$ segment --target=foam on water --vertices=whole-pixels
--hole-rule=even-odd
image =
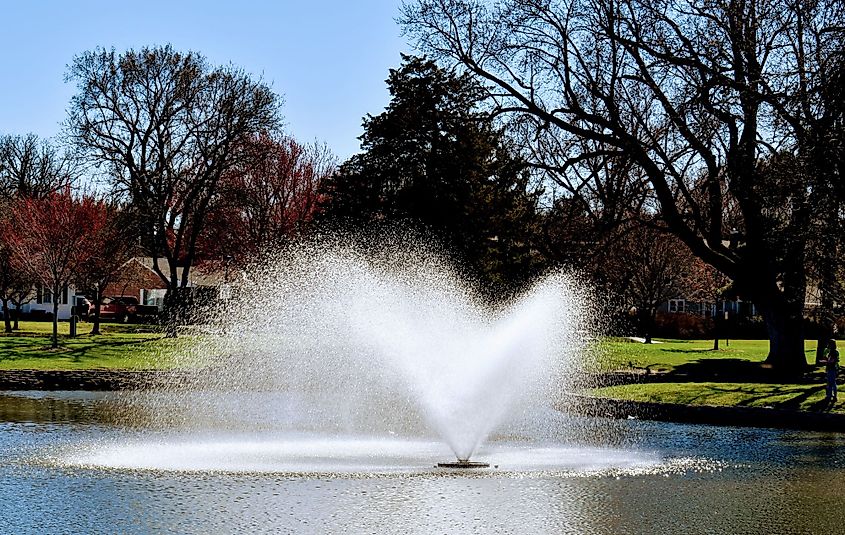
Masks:
[[[431,471],[437,462],[442,460],[448,451],[442,442],[398,438],[295,434],[219,435],[211,436],[191,435],[131,441],[124,443],[100,443],[80,448],[77,452],[60,457],[59,464],[65,466],[113,469],[195,472],[330,474],[372,474],[409,473]],[[675,461],[665,461],[651,453],[608,448],[562,446],[557,444],[533,444],[498,442],[481,447],[476,459],[496,464],[490,471],[498,474],[511,473],[564,472],[568,474],[591,474],[607,472],[635,473],[671,470]]]

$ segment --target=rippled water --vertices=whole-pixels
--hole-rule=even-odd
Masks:
[[[845,528],[845,437],[835,434],[680,425],[652,422],[573,418],[549,412],[542,440],[527,440],[517,432],[495,436],[478,454],[499,468],[467,472],[436,469],[432,464],[447,457],[448,447],[425,437],[375,437],[278,433],[274,428],[258,432],[207,430],[189,433],[165,426],[150,429],[138,414],[127,420],[129,401],[111,393],[0,393],[0,533],[527,533],[841,533]]]

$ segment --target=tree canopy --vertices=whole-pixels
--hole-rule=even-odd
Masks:
[[[523,160],[517,156],[481,105],[483,91],[471,75],[461,75],[439,68],[432,60],[404,55],[402,66],[391,71],[387,82],[392,99],[383,114],[365,117],[361,144],[362,152],[346,161],[332,179],[323,184],[322,220],[340,220],[353,225],[403,221],[421,225],[445,244],[460,263],[485,280],[506,285],[531,276],[531,240],[539,191],[530,187],[530,176]]]
[[[767,162],[776,162],[786,153],[801,163],[800,171],[806,171],[812,130],[836,113],[825,96],[826,74],[842,48],[844,27],[841,1],[795,2],[788,0],[676,0],[660,2],[641,0],[502,0],[420,0],[405,5],[402,24],[424,50],[481,78],[487,85],[487,94],[501,116],[508,119],[542,167],[554,171],[572,192],[580,189],[584,177],[576,171],[593,160],[611,155],[630,159],[635,168],[630,179],[646,182],[654,212],[697,256],[732,278],[737,291],[760,308],[769,329],[770,347],[769,362],[785,371],[799,371],[804,365],[802,320],[806,282],[807,235],[814,227],[811,209],[824,194],[815,181],[842,181],[836,173],[793,173],[781,196],[770,196]],[[724,242],[733,227],[743,235],[742,246],[730,249]]]
[[[118,54],[113,50],[98,49],[78,55],[71,64],[67,77],[78,85],[70,105],[66,131],[85,156],[100,167],[115,193],[123,195],[135,212],[154,262],[153,267],[169,289],[165,301],[169,303],[177,290],[187,286],[199,239],[222,176],[248,154],[242,150],[244,140],[263,132],[273,132],[279,125],[279,99],[266,84],[231,66],[213,67],[200,54],[179,52],[169,46],[147,47]],[[168,333],[175,334],[175,326]]]

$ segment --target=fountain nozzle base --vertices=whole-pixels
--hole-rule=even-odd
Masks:
[[[467,459],[459,459],[456,461],[438,463],[437,466],[439,468],[451,468],[466,469],[489,468],[491,464],[482,462],[471,461]]]

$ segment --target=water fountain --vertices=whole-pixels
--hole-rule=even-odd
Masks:
[[[307,449],[329,442],[337,445],[326,457],[343,457],[342,448],[359,448],[345,439],[397,438],[443,440],[457,461],[438,460],[438,467],[459,469],[489,467],[489,463],[471,459],[490,433],[515,419],[530,420],[529,412],[548,404],[570,380],[573,357],[581,351],[588,313],[581,289],[572,277],[561,273],[548,275],[523,294],[497,306],[482,298],[448,263],[431,250],[418,244],[382,246],[376,254],[333,242],[301,246],[247,273],[242,290],[232,307],[219,311],[202,343],[189,352],[183,365],[213,370],[181,383],[166,405],[152,407],[152,418],[172,418],[181,405],[191,408],[179,428],[209,431],[202,422],[216,421],[212,428],[250,432],[260,429],[287,434],[283,442],[309,437],[302,446]],[[259,391],[273,401],[248,402]],[[220,455],[246,455],[223,448]],[[187,447],[184,442],[173,442],[174,451]]]

